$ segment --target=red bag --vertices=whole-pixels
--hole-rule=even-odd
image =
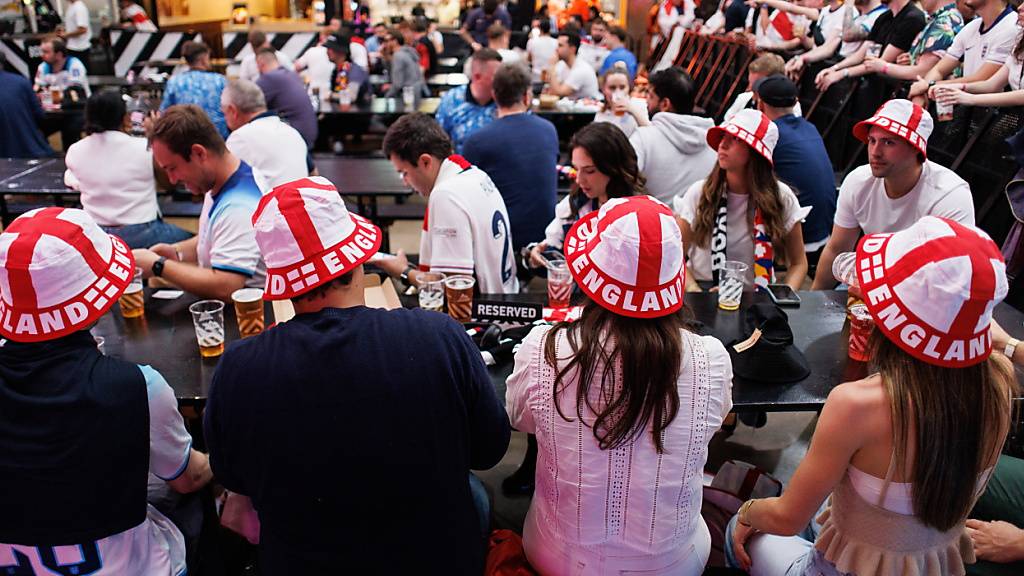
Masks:
[[[486,576],[538,576],[537,572],[532,569],[525,555],[520,535],[511,530],[503,529],[492,531],[489,540],[489,545],[484,574]]]

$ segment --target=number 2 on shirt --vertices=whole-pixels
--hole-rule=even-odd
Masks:
[[[501,211],[495,211],[492,220],[492,233],[494,238],[497,239],[504,237],[502,257],[502,271],[501,275],[503,284],[508,282],[511,278],[513,273],[512,264],[509,258],[509,253],[511,246],[511,240],[507,223],[504,216]]]
[[[97,572],[103,567],[98,548],[95,542],[79,545],[83,561],[72,564],[59,564],[53,547],[42,546],[37,548],[41,564],[48,569],[50,573],[62,576],[87,576]],[[24,553],[14,549],[13,553],[15,564],[0,567],[0,575],[7,576],[36,576],[30,560]]]

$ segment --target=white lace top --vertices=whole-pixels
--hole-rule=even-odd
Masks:
[[[732,366],[724,346],[716,339],[683,332],[683,354],[678,382],[679,411],[664,433],[664,453],[658,453],[648,430],[632,442],[611,450],[601,450],[588,424],[593,424],[593,413],[584,410],[585,423],[576,418],[575,385],[571,380],[559,397],[563,413],[572,420],[562,419],[555,407],[552,388],[557,371],[544,361],[544,342],[550,326],[540,326],[531,331],[516,354],[514,371],[507,381],[506,405],[512,425],[519,430],[536,434],[539,448],[535,492],[525,532],[551,535],[542,542],[524,542],[532,562],[539,555],[531,547],[543,547],[548,553],[554,549],[580,560],[601,557],[635,558],[641,566],[646,558],[685,553],[699,531],[707,532],[700,515],[702,496],[702,472],[706,461],[709,441],[732,406],[731,395]],[[556,348],[560,367],[567,363],[570,350],[565,331],[560,331]],[[598,367],[590,390],[593,403],[598,401],[602,369]]]

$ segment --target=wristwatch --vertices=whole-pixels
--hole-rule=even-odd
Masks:
[[[151,270],[153,276],[157,277],[161,277],[164,270],[164,266],[167,259],[166,257],[161,257],[153,263]]]
[[[409,275],[413,270],[416,270],[416,267],[410,264],[409,263],[405,269],[400,275],[400,277],[405,283],[410,284],[410,280]]]
[[[1017,347],[1021,341],[1015,338],[1010,337],[1003,351],[1004,355],[1012,360],[1014,356]]]

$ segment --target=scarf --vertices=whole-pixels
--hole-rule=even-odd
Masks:
[[[767,292],[767,286],[775,281],[773,261],[774,254],[771,240],[760,209],[755,206],[753,231],[754,253],[754,263],[753,261],[755,291]],[[727,234],[728,194],[723,193],[718,205],[711,237],[711,264],[713,280],[717,285],[719,272],[724,266],[726,260]]]

